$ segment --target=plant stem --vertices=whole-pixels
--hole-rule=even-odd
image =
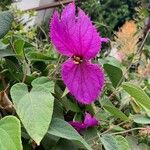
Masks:
[[[142,128],[140,127],[138,128],[134,128],[127,130],[119,132],[113,133],[110,134],[112,135],[122,134],[136,130],[141,130],[146,128]]]
[[[130,120],[125,120],[127,121],[124,121],[116,125],[114,125],[114,127],[108,129],[99,135],[107,134],[105,133],[107,133],[115,128],[115,127],[120,126],[129,121]]]

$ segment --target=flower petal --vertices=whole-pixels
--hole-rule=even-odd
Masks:
[[[86,112],[85,116],[84,123],[87,127],[93,127],[98,125],[99,124],[98,120],[94,117],[90,116],[92,115]]]
[[[94,58],[99,51],[101,47],[101,38],[99,34],[96,29],[96,28],[92,23],[92,22],[88,16],[84,13],[84,11],[79,8],[78,11],[78,15],[76,23],[73,30],[75,31],[73,35],[72,36],[73,39],[76,47],[76,55],[82,56],[84,58],[89,59]]]
[[[71,39],[69,29],[75,24],[74,20],[75,22],[74,16],[75,18],[75,5],[72,3],[66,7],[62,13],[61,20],[58,11],[55,11],[52,17],[50,24],[50,37],[54,45],[58,51],[58,52],[62,54],[70,57],[71,56],[74,54],[74,46],[72,42],[72,37]]]
[[[109,41],[109,39],[107,38],[101,38],[101,42],[108,43]]]
[[[50,35],[53,43],[57,49],[60,53],[67,56],[71,56],[75,55],[78,56],[82,56],[83,58],[90,59],[96,56],[101,47],[101,43],[103,42],[103,38],[101,41],[101,38],[98,33],[95,26],[92,23],[88,16],[80,9],[78,9],[78,15],[75,14],[75,5],[74,3],[70,3],[70,4],[66,6],[62,13],[61,17],[59,18],[58,12],[55,12],[52,18],[50,26],[51,26],[51,28]]]
[[[80,64],[76,64],[70,59],[68,59],[62,66],[62,72],[61,70],[62,78],[64,82],[68,88],[71,94],[74,95],[78,102],[85,104],[89,104],[96,100],[96,99],[101,92],[103,88],[104,84],[104,75],[103,71],[99,66],[95,64],[91,64],[90,62],[84,62]]]
[[[86,129],[86,125],[84,123],[76,121],[71,121],[68,123],[72,126],[79,132],[85,129]]]
[[[74,21],[75,13],[75,4],[73,3],[68,4],[64,9],[63,9],[61,17],[62,21],[65,21],[63,22],[68,21],[68,17],[69,19],[73,19]]]

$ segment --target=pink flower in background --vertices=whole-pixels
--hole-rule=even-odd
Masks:
[[[98,125],[99,124],[98,120],[94,117],[90,116],[92,115],[86,112],[85,114],[87,115],[85,115],[84,124],[88,127],[93,127]]]
[[[119,61],[122,62],[125,57],[125,55],[120,51],[118,51],[116,47],[113,47],[111,50],[110,54],[108,55],[114,57],[115,58]]]
[[[94,117],[90,116],[92,115],[86,112],[85,115],[84,121],[82,122],[74,121],[68,122],[79,132],[90,127],[93,127],[99,125],[99,121]]]
[[[76,121],[72,121],[70,122],[69,122],[71,126],[72,126],[79,132],[80,132],[85,129],[86,129],[86,125],[84,123]]]
[[[64,9],[60,17],[58,11],[54,12],[50,25],[50,36],[53,43],[56,48],[60,54],[70,57],[67,61],[62,64],[61,74],[64,82],[71,94],[75,96],[78,102],[85,104],[89,104],[96,100],[96,99],[101,92],[103,88],[104,84],[104,75],[103,71],[100,66],[96,64],[92,64],[90,60],[96,56],[99,51],[101,47],[101,42],[106,42],[109,40],[106,38],[101,38],[95,27],[90,20],[86,14],[78,7],[78,14],[76,14],[75,5],[74,3],[69,3]]]

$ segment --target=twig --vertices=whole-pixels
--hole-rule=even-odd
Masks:
[[[48,42],[48,40],[47,33],[45,32],[43,28],[39,25],[38,26],[40,30],[41,30],[45,37]]]
[[[135,128],[123,131],[114,133],[110,133],[111,135],[115,135],[127,133],[133,131],[138,130],[142,130],[146,128],[137,127],[139,128]],[[93,140],[99,141],[101,136],[104,134],[100,134],[100,135],[93,138],[92,139]],[[96,140],[96,138],[98,138],[99,136],[99,139]],[[91,139],[90,139],[90,140],[91,140]]]
[[[26,68],[22,79],[22,83],[24,83],[26,79],[27,75],[27,70]]]
[[[144,43],[145,43],[148,36],[150,32],[150,29],[149,29],[146,34],[144,40],[143,39]],[[142,50],[138,51],[140,55],[139,60],[140,60],[142,55],[142,51],[140,51]],[[143,49],[144,45],[145,44],[142,45],[141,43],[141,49]]]
[[[57,70],[62,57],[62,55],[60,55],[57,62],[56,67],[50,74],[49,77],[54,74]]]
[[[5,81],[4,76],[0,74],[0,79],[2,82],[3,88],[6,89],[8,88],[8,86]]]
[[[129,120],[125,120],[127,121],[124,121],[116,125],[113,125],[115,126],[108,129],[99,135],[107,134],[105,133],[107,133],[115,128],[115,127],[120,126],[127,122],[129,122]]]
[[[136,130],[142,130],[146,128],[144,128],[138,127],[140,128],[135,128],[123,131],[114,133],[111,133],[111,135],[123,134],[129,132]]]
[[[89,141],[94,140],[100,136],[102,136],[102,135],[107,133],[115,128],[115,127],[120,126],[129,121],[130,120],[125,120],[127,121],[124,121],[116,125],[113,125],[115,126],[108,129],[102,133],[97,135],[98,136],[95,136],[92,138],[86,141]]]

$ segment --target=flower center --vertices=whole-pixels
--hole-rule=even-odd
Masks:
[[[73,56],[72,59],[75,64],[81,64],[83,62],[83,58],[82,58],[79,56]]]

